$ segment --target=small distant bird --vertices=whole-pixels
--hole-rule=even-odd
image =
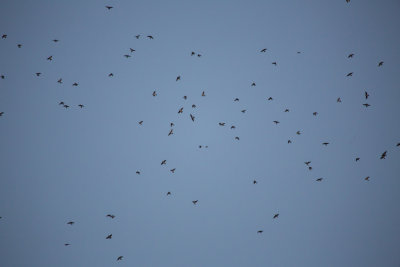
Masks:
[[[272,62],[273,65],[277,66],[277,62]]]
[[[196,200],[192,201],[193,204],[196,205],[198,201],[199,200]]]
[[[64,246],[69,246],[70,244],[69,243],[65,243]]]
[[[192,51],[191,54],[191,56],[195,55],[195,52]]]
[[[64,105],[64,106],[66,109],[69,108],[69,105]]]
[[[221,126],[225,126],[225,123],[221,122],[218,124]]]
[[[152,96],[155,96],[153,97],[157,96],[157,95],[156,91],[153,91]]]
[[[183,96],[183,99],[187,100],[187,96]]]
[[[297,131],[296,134],[299,135],[302,133],[299,131]]]
[[[3,75],[0,76],[1,79],[5,79],[5,76]]]
[[[143,124],[143,121],[140,121],[138,122],[140,126],[141,125]]]
[[[368,176],[364,178],[365,181],[369,181],[370,176]]]
[[[368,107],[371,105],[367,103],[364,103],[363,106]]]
[[[288,140],[288,144],[292,143],[292,141],[290,140]]]
[[[161,165],[165,165],[166,164],[166,160],[163,160],[161,163]]]
[[[114,7],[111,6],[104,6],[109,10],[110,10]]]
[[[70,221],[68,222],[67,223],[67,224],[72,225],[76,222]]]
[[[198,58],[199,57],[203,56],[201,54],[197,54]]]
[[[22,47],[22,44],[17,44],[17,47],[20,48]]]
[[[234,101],[239,101],[239,98],[235,98]]]
[[[154,39],[152,35],[148,35],[147,38],[152,39]]]
[[[128,58],[132,57],[130,55],[126,54],[125,53],[124,57]]]
[[[306,161],[308,162],[304,162],[308,167],[311,162],[312,161]]]
[[[289,109],[285,109],[284,112],[289,112]]]
[[[316,116],[318,115],[318,112],[313,112],[313,115]]]
[[[170,125],[170,127],[173,127],[174,125],[175,124],[171,122]]]
[[[382,61],[378,63],[378,67],[382,66],[384,62]]]
[[[326,142],[322,143],[323,145],[327,146],[329,143],[330,142]]]
[[[178,114],[181,113],[183,113],[183,107],[181,107],[178,112]]]
[[[62,78],[60,78],[57,82],[61,84],[63,83],[62,80]]]
[[[281,122],[274,120],[276,121],[273,121],[276,125]]]
[[[253,180],[253,184],[257,184],[257,181],[255,180]]]
[[[202,94],[203,97],[206,96],[205,93],[205,91],[203,91]]]
[[[139,39],[141,35],[139,34],[140,35],[136,35],[135,38],[138,39]]]
[[[181,76],[179,74],[176,79],[176,81],[180,80],[181,78]]]
[[[110,234],[105,238],[107,239],[111,239],[112,238],[112,234]]]
[[[353,58],[354,54],[352,53],[348,55],[348,58]]]
[[[172,194],[170,193],[172,192],[167,192],[166,196],[167,194],[167,196]]]
[[[59,42],[59,41],[60,40],[56,39],[51,40],[56,43]]]
[[[0,117],[3,116],[4,112],[0,112]],[[1,217],[0,216],[0,218],[1,218]]]
[[[71,85],[73,86],[78,86],[78,82],[77,84],[76,82]]]
[[[202,145],[199,145],[199,148],[202,148]]]
[[[231,129],[235,129],[236,128],[233,124],[231,127]]]
[[[258,234],[262,234],[263,232],[263,230],[258,230],[257,232]]]
[[[174,168],[170,170],[172,174],[173,173],[174,173],[176,169],[177,168]]]
[[[358,158],[357,156],[355,159],[356,162],[360,160],[359,156]]]
[[[312,168],[310,165],[308,168],[311,172]]]
[[[7,34],[3,34],[2,37],[2,39],[6,39],[7,38]]]
[[[316,181],[320,182],[324,179],[323,178],[320,178],[316,179]]]
[[[117,259],[117,261],[119,261],[123,259],[123,256],[119,256]]]
[[[346,75],[348,77],[353,75],[353,72],[351,72]]]
[[[194,104],[192,104],[192,108],[196,108],[196,105]]]
[[[273,99],[274,98],[270,97],[266,100],[270,101],[273,100]]]
[[[136,171],[136,174],[140,175],[142,173],[140,171]]]
[[[235,140],[240,140],[240,138],[239,137],[235,137]]]
[[[274,215],[273,218],[274,219],[278,218],[279,217],[279,213],[278,213]]]
[[[171,129],[168,135],[169,136],[173,134],[173,129]]]
[[[256,86],[256,83],[254,82],[250,85],[252,86]]]
[[[58,103],[60,104],[58,105],[62,105],[66,104],[62,101]]]
[[[113,73],[109,73],[108,76],[109,77],[113,77],[115,75]]]
[[[397,143],[396,146],[399,147],[400,145],[400,143]]]
[[[297,51],[297,54],[301,54],[301,51]]]
[[[351,2],[349,1],[351,0],[346,0],[347,3]]]
[[[195,118],[192,114],[190,114],[191,119],[194,123]]]
[[[338,98],[337,99],[338,104],[339,103],[343,102],[342,101],[340,97]]]
[[[46,59],[50,61],[53,59],[53,56],[50,56]]]
[[[81,108],[83,108],[85,106],[82,104],[77,105]]]
[[[268,49],[264,48],[259,52],[265,53],[267,50]]]
[[[112,219],[116,218],[115,217],[115,215],[109,214],[107,214],[106,217],[108,217]]]
[[[384,151],[381,156],[380,159],[385,159],[387,154],[387,151]]]
[[[137,51],[135,49],[131,48],[130,47],[130,51],[131,53]]]
[[[247,112],[246,111],[246,109],[240,111],[243,113]]]
[[[36,73],[37,78],[38,77],[43,73],[38,72],[39,73]]]

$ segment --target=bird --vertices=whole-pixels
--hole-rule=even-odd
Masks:
[[[371,105],[367,103],[364,103],[363,106],[368,107]]]
[[[240,140],[240,138],[236,136],[235,139],[236,140]]]
[[[382,66],[384,62],[382,61],[378,63],[378,67]]]
[[[183,99],[187,100],[187,96],[183,96]]]
[[[82,104],[77,105],[81,108],[83,108],[85,106]]]
[[[198,200],[193,200],[192,202],[195,206],[197,204]]]
[[[22,47],[22,44],[17,44],[17,47],[20,48]]]
[[[1,79],[5,79],[5,75],[1,75],[0,77]]]
[[[292,141],[290,140],[288,140],[288,144],[292,143]]]
[[[62,105],[66,104],[62,101],[58,103],[60,104],[58,105]]]
[[[69,108],[69,105],[64,105],[64,106],[66,109]]]
[[[56,43],[59,42],[59,41],[60,40],[56,39],[51,40]]]
[[[265,53],[267,50],[267,48],[264,48],[260,50],[260,52]]]
[[[176,81],[180,80],[181,78],[181,76],[179,74],[176,79]]]
[[[131,54],[132,52],[137,51],[135,49],[131,48],[130,49]]]
[[[346,75],[348,77],[353,75],[353,72],[351,72]]]
[[[308,168],[311,172],[312,168],[310,165]]]
[[[63,83],[62,80],[62,78],[60,78],[60,80],[59,78],[57,82],[61,84]]]
[[[75,82],[75,83],[72,84],[72,86],[78,86],[79,84]]]
[[[195,52],[192,51],[191,54],[191,56],[195,55]]]
[[[346,0],[347,3],[351,2],[349,1],[351,0]]]
[[[173,174],[174,173],[176,169],[177,168],[174,168],[170,170]]]
[[[201,57],[202,55],[201,54],[197,54],[197,57]]]
[[[183,107],[181,107],[178,112],[178,114],[181,113],[183,113]]]
[[[194,123],[195,118],[192,114],[190,114],[191,119]]]
[[[141,125],[143,124],[143,123],[143,120],[138,122],[140,126]]]
[[[140,171],[136,171],[136,174],[140,175],[142,173]]]
[[[117,261],[119,261],[123,259],[123,256],[119,256],[118,258],[117,256]]]
[[[221,122],[218,124],[221,126],[225,126],[225,123]]]
[[[354,54],[352,53],[348,55],[348,58],[353,58]]]
[[[246,109],[240,111],[243,113],[247,112],[246,111]]]
[[[112,238],[112,234],[110,234],[105,238],[107,239],[111,239]]]
[[[71,221],[70,221],[66,223],[70,225],[72,226],[75,222]]]
[[[355,159],[356,162],[360,160],[359,156],[358,158],[357,156]]]
[[[125,53],[124,57],[128,58],[132,57],[130,55],[126,54]]]
[[[321,182],[323,179],[324,178],[317,178],[316,181]]]
[[[273,121],[276,125],[281,122],[274,120],[276,121]]]
[[[252,82],[251,86],[256,86],[256,83],[254,82]]]
[[[285,109],[284,112],[289,112],[289,109]]]
[[[365,90],[365,98],[368,99],[369,95]]]
[[[104,6],[109,10],[110,10],[114,7],[111,6]]]
[[[194,104],[192,104],[192,108],[196,108],[196,105]]]
[[[115,75],[113,73],[109,73],[108,76],[109,77],[113,77]]]
[[[316,116],[318,115],[318,112],[313,112],[313,115]]]
[[[139,39],[141,35],[139,34],[140,35],[136,35],[135,38],[138,39]]]
[[[157,96],[157,95],[156,91],[153,91],[152,96],[155,96],[153,97]]]
[[[343,102],[342,101],[340,97],[338,98],[337,99],[338,104],[339,103]]]
[[[274,98],[270,97],[266,100],[270,101],[273,100],[273,99]]]
[[[239,98],[235,98],[234,101],[239,101]]]
[[[169,136],[173,134],[173,129],[171,129],[168,135]]]
[[[203,91],[202,94],[203,97],[206,96],[205,93],[205,91]]]
[[[236,128],[233,124],[231,127],[231,129],[235,129]]]
[[[253,180],[253,184],[257,184],[257,181],[255,180]]]
[[[155,39],[154,38],[152,35],[148,35],[147,38],[151,39]]]
[[[50,61],[53,59],[53,56],[50,56],[46,59]]]
[[[368,176],[364,178],[365,181],[369,181],[370,176]]]
[[[299,135],[302,133],[299,131],[297,131],[296,134]]]
[[[274,219],[278,218],[279,217],[279,213],[278,213],[274,215],[273,218]]]
[[[325,142],[321,144],[327,146],[329,143],[330,142]]]
[[[4,112],[0,112],[0,117],[3,116]]]
[[[272,62],[273,65],[277,66],[277,62]]]
[[[380,159],[386,159],[387,151],[384,151],[381,155]]]
[[[199,148],[202,148],[202,145],[199,145]]]
[[[169,196],[167,195],[171,195],[171,192],[168,191],[166,195]]]
[[[396,146],[399,147],[400,145],[400,143],[397,143]]]
[[[304,162],[308,167],[311,162],[312,161],[306,161],[308,162]]]
[[[37,77],[38,77],[43,73],[37,72],[39,73],[35,73]]]
[[[65,243],[64,246],[69,246],[70,244],[69,243]]]
[[[2,37],[2,39],[6,39],[7,38],[7,34],[3,34]]]
[[[116,218],[115,217],[115,215],[111,214],[107,214],[106,217],[108,217],[112,219]]]
[[[170,127],[173,127],[174,125],[174,123],[172,121],[170,124]]]
[[[166,164],[166,160],[163,160],[161,163],[161,165],[165,165]]]
[[[257,232],[258,234],[262,234],[263,232],[263,230],[258,230]]]

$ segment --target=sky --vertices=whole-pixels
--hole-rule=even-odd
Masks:
[[[0,15],[0,43],[0,113],[0,226],[0,266],[171,266],[175,267],[228,266],[400,266],[400,261],[400,176],[399,71],[400,53],[399,18],[400,3],[394,0],[380,1],[339,0],[279,1],[93,1],[7,0],[2,2]],[[386,150],[386,159],[379,159]],[[312,171],[305,165],[309,160]]]

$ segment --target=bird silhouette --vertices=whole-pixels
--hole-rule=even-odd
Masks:
[[[239,101],[239,98],[235,98],[234,101]]]
[[[143,124],[143,123],[143,120],[138,122],[140,126],[141,125]]]
[[[378,67],[382,66],[384,62],[382,61],[378,63]]]
[[[256,83],[254,82],[250,85],[252,86],[256,86]]]
[[[353,72],[351,72],[346,75],[348,77],[349,77],[353,75]]]
[[[75,82],[75,83],[72,84],[72,86],[78,86],[79,84]]]
[[[3,116],[4,112],[0,112],[0,117]]]
[[[192,104],[192,108],[196,108],[196,105],[194,104]]]
[[[263,232],[263,230],[258,230],[257,232],[258,234],[262,234]]]
[[[187,100],[187,96],[183,96],[183,99]]]
[[[365,90],[365,98],[368,99],[369,95]]]
[[[288,144],[292,143],[292,141],[290,140],[288,140]]]
[[[191,54],[191,56],[195,55],[195,52],[192,51]]]
[[[355,159],[356,162],[360,160],[359,156],[358,158],[357,156]]]
[[[197,57],[201,57],[202,55],[201,54],[197,54]]]
[[[235,129],[236,128],[233,124],[231,127],[231,129]]]
[[[8,35],[7,34],[3,34],[2,37],[2,39],[6,39]]]
[[[329,143],[330,142],[325,142],[321,144],[327,146]]]
[[[277,62],[272,62],[273,65],[277,66]]]
[[[83,108],[85,106],[82,104],[77,105],[81,108]]]
[[[153,91],[152,96],[155,96],[153,97],[157,96],[157,95],[156,91]]]
[[[257,181],[255,180],[253,180],[253,184],[257,184]]]
[[[235,139],[236,140],[240,140],[240,138],[236,136]]]
[[[198,201],[199,200],[196,200],[192,201],[193,204],[196,205]]]
[[[202,94],[203,97],[206,96],[205,93],[205,91],[203,91]]]
[[[148,35],[147,38],[151,39],[155,39],[154,38],[152,35]]]
[[[296,134],[299,135],[302,133],[299,131],[297,131]]]
[[[221,122],[218,124],[221,126],[225,126],[225,123]]]
[[[75,222],[71,221],[67,222],[67,224],[72,226]]]
[[[400,145],[400,143],[397,143],[396,146],[399,147]]]
[[[364,178],[365,181],[369,181],[370,176],[368,176]]]
[[[270,97],[266,100],[271,101],[274,99],[271,97]]]
[[[66,104],[62,101],[58,103],[60,104],[58,105],[62,105]]]
[[[318,112],[313,112],[313,115],[316,116],[318,115]]]
[[[193,122],[194,122],[195,118],[191,113],[190,116],[190,117]]]
[[[173,129],[171,129],[168,135],[169,136],[173,134]]]
[[[161,163],[161,165],[165,165],[166,164],[166,160],[163,160]]]
[[[182,107],[178,110],[178,114],[181,113],[183,113],[183,107]]]
[[[113,77],[115,75],[113,73],[109,73],[108,76],[109,77]]]
[[[138,39],[139,39],[141,35],[139,34],[140,35],[136,35],[135,38]]]
[[[312,161],[306,161],[308,162],[304,162],[308,167],[311,162]]]
[[[170,127],[173,127],[174,125],[175,124],[171,122],[170,125]]]
[[[56,39],[51,40],[56,43],[59,42],[59,41],[60,40]]]
[[[364,105],[362,106],[368,107],[371,105],[367,103],[365,103],[361,105]]]
[[[135,49],[131,48],[130,47],[130,51],[131,53],[137,51]]]
[[[131,55],[125,54],[124,57],[129,58],[131,57]]]
[[[70,246],[70,244],[69,243],[65,243],[64,246]]]
[[[351,2],[349,1],[351,0],[346,0],[347,3]]]
[[[107,239],[111,239],[112,238],[112,234],[110,234],[105,238]]]
[[[343,102],[342,101],[340,97],[338,98],[337,99],[338,104],[339,103]]]
[[[118,258],[117,256],[117,261],[119,261],[123,259],[123,256],[119,256]]]
[[[110,10],[114,7],[111,6],[104,6],[109,10]]]
[[[289,109],[285,109],[284,112],[289,112]]]
[[[276,121],[273,121],[276,125],[280,123],[281,122],[274,120]]]
[[[115,217],[115,215],[111,214],[107,214],[106,217],[108,217],[112,219],[116,218]]]
[[[180,80],[181,78],[181,76],[179,74],[176,79],[176,81]]]
[[[140,171],[136,171],[136,174],[139,175],[142,173]]]
[[[172,174],[173,173],[174,173],[176,169],[177,168],[174,168],[170,170]]]
[[[247,112],[246,111],[246,109],[240,111],[243,113]]]
[[[265,53],[267,50],[267,48],[262,48],[264,49],[260,50],[260,52]]]
[[[38,77],[43,73],[37,72],[39,73],[35,73],[37,77]]]
[[[65,109],[69,108],[69,105],[64,105],[64,108],[67,108]]]
[[[324,178],[317,178],[316,181],[321,182],[323,179]]]
[[[22,47],[22,44],[17,44],[17,47],[20,48]]]
[[[167,192],[166,196],[167,194],[167,196],[172,194],[170,193],[172,192]]]
[[[352,53],[348,55],[348,58],[353,58],[354,54]]]
[[[63,83],[62,80],[62,78],[60,78],[60,80],[59,78],[57,82],[61,84]]]
[[[5,75],[0,75],[1,80],[2,79],[5,79]]]
[[[46,59],[50,61],[53,59],[53,56],[50,56]]]
[[[278,213],[274,215],[273,218],[274,219],[278,218],[279,217],[279,213]]]
[[[384,151],[381,155],[380,159],[386,159],[387,151]]]

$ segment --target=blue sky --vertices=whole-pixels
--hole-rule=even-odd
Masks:
[[[21,1],[4,1],[0,10],[0,35],[8,35],[0,43],[0,91],[0,166],[0,266],[354,266],[398,266],[400,262],[399,249],[400,158],[399,89],[400,38],[398,34],[400,23],[398,1],[236,1]],[[175,132],[168,137],[171,121]],[[312,171],[307,168],[304,161],[311,161]],[[69,106],[68,110],[59,104],[60,100]],[[115,214],[115,219],[106,218],[106,214]],[[114,235],[110,241],[104,238],[109,234]],[[379,158],[387,150],[386,160]],[[192,50],[202,56],[191,56]],[[192,123],[189,113],[196,117]]]

